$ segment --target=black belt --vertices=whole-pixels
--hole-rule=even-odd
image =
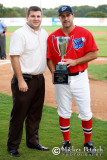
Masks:
[[[40,74],[36,75],[31,75],[33,79],[34,78],[38,78],[42,76],[43,76],[43,74]]]
[[[43,74],[33,75],[27,74],[23,74],[24,79],[27,81],[31,80],[33,78],[41,78],[39,77],[43,76]]]
[[[27,74],[23,74],[23,76],[27,76],[33,78],[38,77],[38,78],[42,76],[44,74],[33,75]]]
[[[69,76],[75,76],[80,74],[78,73],[82,73],[86,70],[82,70],[84,71],[73,73],[68,73]]]

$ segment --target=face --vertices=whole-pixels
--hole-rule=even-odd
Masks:
[[[39,11],[30,11],[30,12],[29,16],[26,17],[27,21],[27,23],[31,28],[35,30],[39,30],[41,24],[42,18],[41,12]]]
[[[69,28],[73,26],[73,23],[74,15],[71,14],[66,12],[63,12],[59,17],[60,20],[62,24],[63,28]]]

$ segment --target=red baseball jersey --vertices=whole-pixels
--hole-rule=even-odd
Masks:
[[[87,29],[78,26],[74,26],[76,27],[70,32],[69,37],[68,44],[65,55],[64,54],[64,59],[77,59],[81,57],[82,57],[89,52],[93,51],[98,50],[98,48],[92,35]],[[54,61],[55,65],[56,66],[61,60],[60,52],[58,48],[57,37],[66,37],[66,36],[63,32],[61,28],[50,34],[49,38],[48,36],[47,45],[48,49],[47,54],[47,58]],[[84,64],[79,64],[75,66],[72,66],[68,68],[68,72],[71,73],[79,72],[84,70],[88,67],[88,63],[82,63]]]

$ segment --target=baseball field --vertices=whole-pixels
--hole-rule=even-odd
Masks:
[[[98,160],[106,160],[107,158],[107,99],[107,44],[107,27],[84,27],[91,31],[95,39],[99,49],[99,55],[98,59],[91,62],[90,61],[88,69],[89,75],[89,79],[91,91],[91,104],[93,115],[93,126],[92,141],[94,141],[95,146],[97,150],[97,154],[93,156],[87,155],[83,150],[83,134],[81,125],[81,121],[77,117],[78,112],[76,106],[75,100],[73,100],[73,107],[72,105],[73,114],[71,118],[71,128],[70,132],[71,140],[72,145],[74,148],[72,155],[61,155],[63,154],[55,155],[51,152],[54,147],[61,147],[62,137],[59,126],[58,122],[58,118],[56,108],[56,104],[54,90],[54,86],[52,83],[51,75],[48,68],[45,73],[46,87],[46,91],[45,102],[42,119],[39,132],[40,136],[40,142],[42,145],[50,147],[50,151],[45,153],[40,151],[31,150],[26,147],[25,141],[26,137],[25,135],[25,131],[23,131],[23,136],[19,151],[22,155],[21,157],[16,159],[25,160],[40,160],[44,159],[49,160],[63,160],[61,159],[68,160],[72,159],[75,160]],[[9,122],[12,105],[12,101],[10,84],[11,80],[13,74],[11,70],[11,66],[8,53],[9,53],[10,38],[12,34],[18,27],[9,27],[6,36],[6,42],[7,60],[0,60],[0,118],[0,160],[11,160],[16,158],[9,156],[6,150],[6,146],[8,131]],[[57,29],[56,27],[43,27],[47,30],[48,34]]]

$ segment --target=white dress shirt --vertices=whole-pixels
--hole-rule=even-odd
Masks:
[[[41,74],[45,72],[46,68],[46,62],[47,44],[47,39],[48,35],[46,31],[44,29],[40,28],[40,30],[36,31],[26,24],[26,25],[22,27],[14,32],[11,38],[10,47],[10,52],[9,54],[10,56],[15,55],[19,55],[19,59],[21,67],[22,74],[23,73],[25,73],[35,75]]]

